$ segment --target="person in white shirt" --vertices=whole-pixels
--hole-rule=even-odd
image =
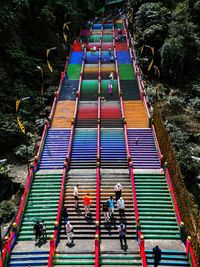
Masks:
[[[94,52],[96,52],[96,46],[94,46],[93,49]]]
[[[125,207],[124,201],[122,197],[121,196],[119,200],[118,198],[117,205],[117,206],[119,213],[120,217],[125,219],[125,209],[124,211]]]
[[[73,243],[74,241],[73,240],[74,236],[73,227],[70,222],[71,221],[68,221],[65,227],[66,229],[67,243],[69,245]]]
[[[74,186],[74,190],[73,193],[75,201],[75,208],[79,207],[78,206],[78,199],[79,201],[78,193],[78,189],[79,185],[78,184]]]
[[[122,190],[123,188],[121,184],[119,183],[117,183],[114,188],[116,197],[116,203],[117,201],[121,196]]]

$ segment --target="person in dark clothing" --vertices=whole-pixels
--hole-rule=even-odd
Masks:
[[[126,227],[125,225],[121,223],[118,228],[119,236],[121,246],[122,250],[124,247],[125,245],[125,249],[127,249],[126,233]],[[124,246],[123,245],[123,240],[124,242]]]
[[[68,221],[68,214],[66,206],[65,208],[64,206],[62,214],[64,225],[66,225]]]
[[[35,239],[36,243],[38,239],[39,241],[42,235],[42,229],[43,231],[42,226],[38,220],[37,222],[34,226]]]
[[[160,261],[161,261],[161,256],[162,252],[160,248],[158,247],[160,246],[155,246],[153,249],[154,264],[154,267],[157,267],[158,266]]]

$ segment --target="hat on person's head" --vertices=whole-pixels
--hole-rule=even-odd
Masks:
[[[121,198],[120,196],[120,200],[123,200],[122,196]]]

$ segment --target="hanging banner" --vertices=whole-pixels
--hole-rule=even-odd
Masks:
[[[65,30],[69,31],[69,27],[67,23],[64,23],[63,26],[63,37],[66,43],[67,41],[67,35],[65,31],[67,31]]]
[[[20,102],[22,101],[20,100],[16,100],[16,113],[18,111]]]
[[[18,124],[20,129],[23,133],[24,135],[25,133],[25,128],[23,124],[20,120],[18,116],[17,118]]]
[[[57,47],[52,47],[54,48],[47,49],[47,54],[46,52],[47,60],[47,64],[50,71],[53,72],[53,68],[50,63],[48,59],[49,54],[51,50],[55,50],[56,48]]]
[[[149,72],[153,64],[154,58],[153,58],[150,63],[148,67],[148,70]]]
[[[140,54],[142,54],[144,49],[144,44],[141,48]]]
[[[152,46],[151,49],[153,55],[154,57],[154,48]]]

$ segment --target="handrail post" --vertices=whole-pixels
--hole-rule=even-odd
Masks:
[[[186,242],[186,255],[188,256],[189,251],[191,246],[191,238],[192,237],[188,236]]]

